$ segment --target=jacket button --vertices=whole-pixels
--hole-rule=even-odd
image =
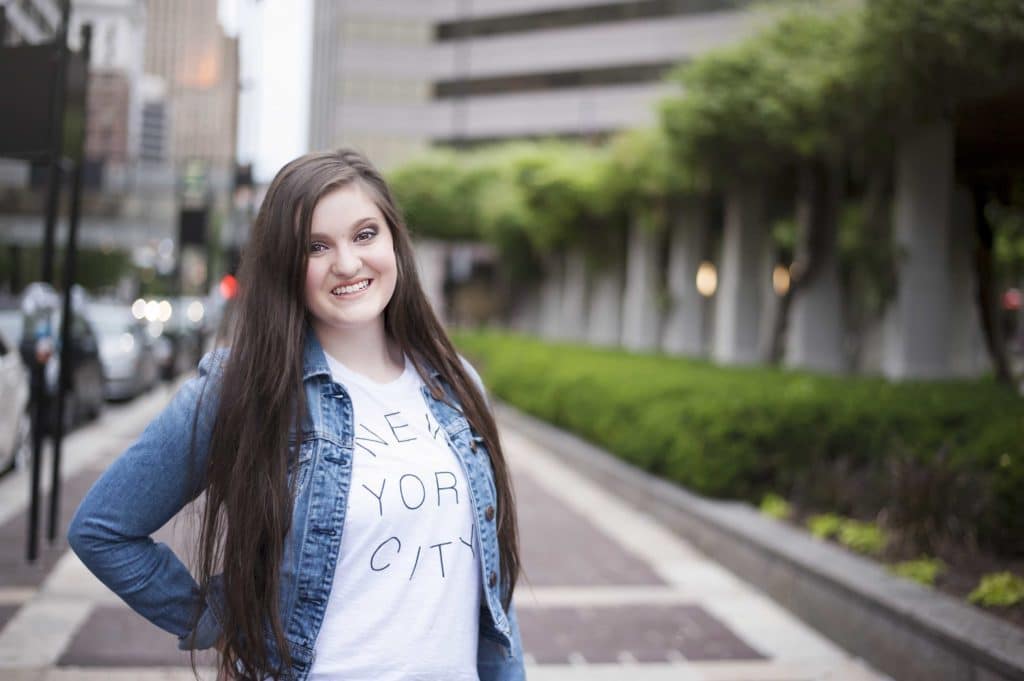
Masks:
[[[492,571],[489,576],[488,586],[492,588],[496,585],[497,581],[497,576],[496,572]]]
[[[485,510],[485,517],[487,521],[492,521],[495,513],[492,505],[488,505]]]

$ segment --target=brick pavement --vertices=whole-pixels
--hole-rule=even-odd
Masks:
[[[560,463],[556,452],[546,451],[505,425],[501,435],[511,463],[519,501],[524,577],[517,595],[529,679],[601,679],[711,681],[877,681],[884,679],[797,621],[778,606],[701,555],[675,535]],[[92,577],[61,540],[54,547],[45,546],[40,562],[32,566],[24,564],[24,503],[18,509],[16,487],[25,483],[9,476],[0,482],[0,661],[0,678],[20,681],[117,679],[183,681],[192,678],[188,654],[177,650],[175,638],[137,616]],[[69,455],[62,510],[64,527],[91,482],[166,401],[165,393],[147,396],[136,403],[110,409],[100,422],[71,435],[65,447]],[[156,534],[179,552],[187,545],[194,524],[179,516]],[[212,662],[209,653],[199,656],[200,666]],[[213,678],[208,668],[201,667],[202,678]],[[92,452],[75,460],[75,451]]]

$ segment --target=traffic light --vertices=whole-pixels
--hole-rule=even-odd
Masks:
[[[219,290],[222,297],[226,300],[230,300],[236,296],[238,289],[238,283],[236,278],[232,274],[227,274],[222,277],[219,286]]]

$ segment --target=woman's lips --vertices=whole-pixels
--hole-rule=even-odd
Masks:
[[[369,278],[365,287],[359,290],[353,292],[343,293],[340,292],[336,293],[336,291],[342,287],[336,287],[330,292],[336,297],[340,297],[349,298],[356,297],[368,290],[372,286],[373,280]]]

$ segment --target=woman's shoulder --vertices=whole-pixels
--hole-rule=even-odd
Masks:
[[[223,373],[226,362],[230,353],[230,348],[226,346],[216,347],[204,354],[198,365],[198,373],[200,377],[204,377],[219,378]]]
[[[478,388],[482,395],[486,395],[485,388],[481,376],[473,365],[460,353],[456,353],[463,366]]]

